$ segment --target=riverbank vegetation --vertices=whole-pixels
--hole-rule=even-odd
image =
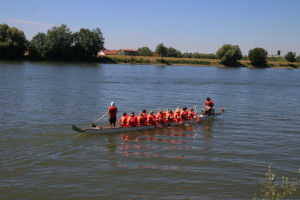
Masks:
[[[38,33],[30,42],[26,39],[24,32],[14,27],[10,27],[6,24],[0,24],[0,59],[44,60],[63,61],[84,61],[104,63],[117,63],[122,64],[126,63],[135,64],[174,65],[220,66],[238,67],[240,66],[249,67],[279,67],[300,68],[300,55],[296,56],[294,52],[288,52],[285,57],[269,57],[267,51],[262,48],[255,48],[250,50],[247,56],[242,56],[242,53],[238,45],[226,44],[221,47],[215,54],[193,53],[187,52],[183,53],[179,50],[172,47],[167,47],[162,43],[157,45],[155,52],[153,52],[147,47],[142,47],[138,49],[140,53],[139,56],[124,56],[120,55],[102,56],[98,55],[99,50],[104,50],[104,38],[99,28],[92,30],[82,28],[80,31],[73,33],[66,25],[54,26],[45,33]]]
[[[260,195],[263,200],[267,199],[278,200],[291,198],[293,194],[297,189],[299,185],[300,177],[300,168],[299,168],[294,177],[290,178],[286,177],[282,177],[281,180],[281,184],[279,187],[276,177],[275,173],[271,170],[271,165],[269,165],[267,172],[266,171],[264,182],[261,183],[260,194]],[[257,199],[257,194],[255,194],[253,199]]]

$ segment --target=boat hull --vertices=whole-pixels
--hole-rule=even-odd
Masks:
[[[130,132],[141,131],[149,129],[161,128],[166,127],[171,127],[188,124],[193,124],[201,122],[215,117],[221,115],[221,113],[215,113],[211,115],[198,115],[199,121],[197,121],[195,116],[193,120],[184,120],[182,123],[172,122],[162,124],[152,125],[143,126],[131,127],[121,127],[119,126],[115,128],[103,127],[89,127],[82,130],[86,133],[102,134],[113,133],[121,133]]]

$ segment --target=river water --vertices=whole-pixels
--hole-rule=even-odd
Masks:
[[[267,168],[270,164],[280,183],[281,176],[292,177],[300,166],[300,69],[260,69],[181,66],[124,65],[74,63],[20,62],[0,61],[0,199],[252,199],[253,195],[260,192],[260,184],[264,179]],[[119,109],[118,117],[124,112],[139,112],[143,109],[153,110],[196,105],[199,112],[207,96],[214,101],[216,110],[224,106],[227,112],[216,118],[196,125],[129,133],[98,135],[74,132],[71,128],[72,124],[82,127],[88,126],[104,114],[113,100]],[[300,188],[291,198],[300,200]],[[105,123],[109,120],[105,118],[99,123]]]

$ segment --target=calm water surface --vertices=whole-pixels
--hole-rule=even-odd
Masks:
[[[272,164],[273,171],[278,175],[278,181],[282,175],[291,177],[300,166],[300,69],[262,69],[174,66],[149,66],[129,65],[48,63],[32,62],[7,62],[1,61],[0,67],[0,199],[251,199],[255,193],[259,193],[259,189],[268,165]],[[71,123],[83,127],[91,124],[106,112],[111,101],[115,102],[120,114],[126,112],[165,108],[174,109],[179,106],[191,107],[195,105],[200,110],[207,96],[211,97],[217,109],[224,106],[227,112],[219,117],[196,125],[119,134],[98,135],[78,133],[71,130]],[[300,199],[299,188],[292,199]],[[104,118],[100,123],[106,123],[108,119]]]

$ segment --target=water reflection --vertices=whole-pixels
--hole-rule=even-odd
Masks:
[[[202,124],[186,125],[150,130],[146,130],[139,132],[122,133],[116,136],[120,140],[118,145],[115,138],[109,138],[109,144],[106,146],[111,153],[116,151],[121,155],[135,159],[135,163],[137,163],[140,158],[150,158],[155,159],[159,158],[170,159],[176,159],[176,164],[181,160],[204,160],[204,157],[194,151],[202,150],[206,151],[211,149],[211,142],[214,120],[210,120],[200,123]],[[173,170],[179,170],[183,167],[166,165],[162,166],[159,164],[152,164],[156,162],[150,164],[131,164],[126,158],[126,163],[118,164],[119,167],[140,168],[154,169]]]
[[[116,138],[115,140],[114,136],[108,136],[108,143],[104,146],[111,152],[115,152],[115,149],[116,151],[118,144],[117,146]]]

